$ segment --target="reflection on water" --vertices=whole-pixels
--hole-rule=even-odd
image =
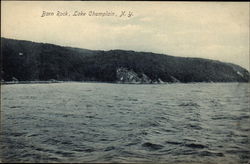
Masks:
[[[149,85],[139,85],[92,83],[56,83],[54,84],[30,84],[8,85],[2,86],[2,110],[1,153],[1,159],[5,162],[123,162],[206,163],[247,163],[250,158],[250,115],[249,100],[250,94],[249,83],[212,83]]]

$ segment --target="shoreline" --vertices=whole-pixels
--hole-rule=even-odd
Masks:
[[[92,81],[3,81],[5,82],[1,82],[0,85],[5,85],[22,84],[46,84],[63,83],[73,83],[100,83],[117,84],[123,84],[140,85],[156,85],[173,84],[187,84],[204,83],[250,83],[250,82],[240,82],[236,81],[228,82],[186,82],[188,83],[180,82],[171,82],[155,83],[142,83],[126,82],[118,82],[120,81],[114,82],[108,82]]]

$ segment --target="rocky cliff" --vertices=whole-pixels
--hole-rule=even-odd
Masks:
[[[143,74],[138,74],[132,70],[127,70],[129,69],[125,68],[120,67],[122,68],[118,68],[116,72],[117,82],[120,83],[130,83],[137,84],[144,83],[142,84],[159,83],[161,84],[165,83],[159,78],[157,79],[153,79],[155,80],[149,78],[146,74],[142,73]],[[174,82],[173,80],[172,82]]]

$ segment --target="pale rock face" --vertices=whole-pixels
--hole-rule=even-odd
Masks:
[[[172,83],[173,82],[180,82],[178,79],[173,76],[171,76]]]
[[[161,84],[165,83],[159,78],[158,80],[160,84]]]
[[[135,83],[140,81],[140,79],[137,74],[133,71],[130,71],[125,68],[118,68],[116,72],[116,75],[119,82],[128,83]]]
[[[237,74],[241,76],[242,77],[244,77],[242,73],[238,71],[237,70]]]
[[[151,83],[152,81],[147,75],[143,74],[142,73],[142,78],[141,79],[142,83]]]
[[[116,74],[117,80],[119,83],[151,83],[152,81],[147,75],[143,74],[142,73],[142,77],[139,77],[137,73],[136,74],[133,70],[129,70],[126,68],[121,67],[116,70]]]
[[[136,72],[132,71],[134,70],[129,70],[126,68],[121,67],[116,70],[116,74],[117,82],[120,83],[136,83],[134,84],[140,83],[147,84],[151,83],[156,84],[164,84],[165,82],[160,78],[153,80],[149,78],[146,74],[142,73],[140,77]],[[171,75],[172,82],[181,82],[178,79],[172,76]]]

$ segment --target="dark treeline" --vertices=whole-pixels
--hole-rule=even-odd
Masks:
[[[177,79],[181,82],[232,82],[236,81],[241,82],[245,82],[249,81],[249,72],[245,69],[237,65],[211,60],[196,58],[191,58],[175,57],[167,55],[143,52],[126,51],[122,50],[100,51],[94,51],[83,49],[67,47],[62,47],[56,45],[9,39],[1,38],[2,62],[1,79],[5,81],[12,81],[13,79],[21,81],[33,81],[37,80],[42,81],[50,80],[75,81],[92,81],[115,82],[117,81],[116,70],[121,67],[136,72],[140,77],[143,74],[147,75],[150,79],[155,80],[160,79],[165,82],[173,82],[173,78]]]

